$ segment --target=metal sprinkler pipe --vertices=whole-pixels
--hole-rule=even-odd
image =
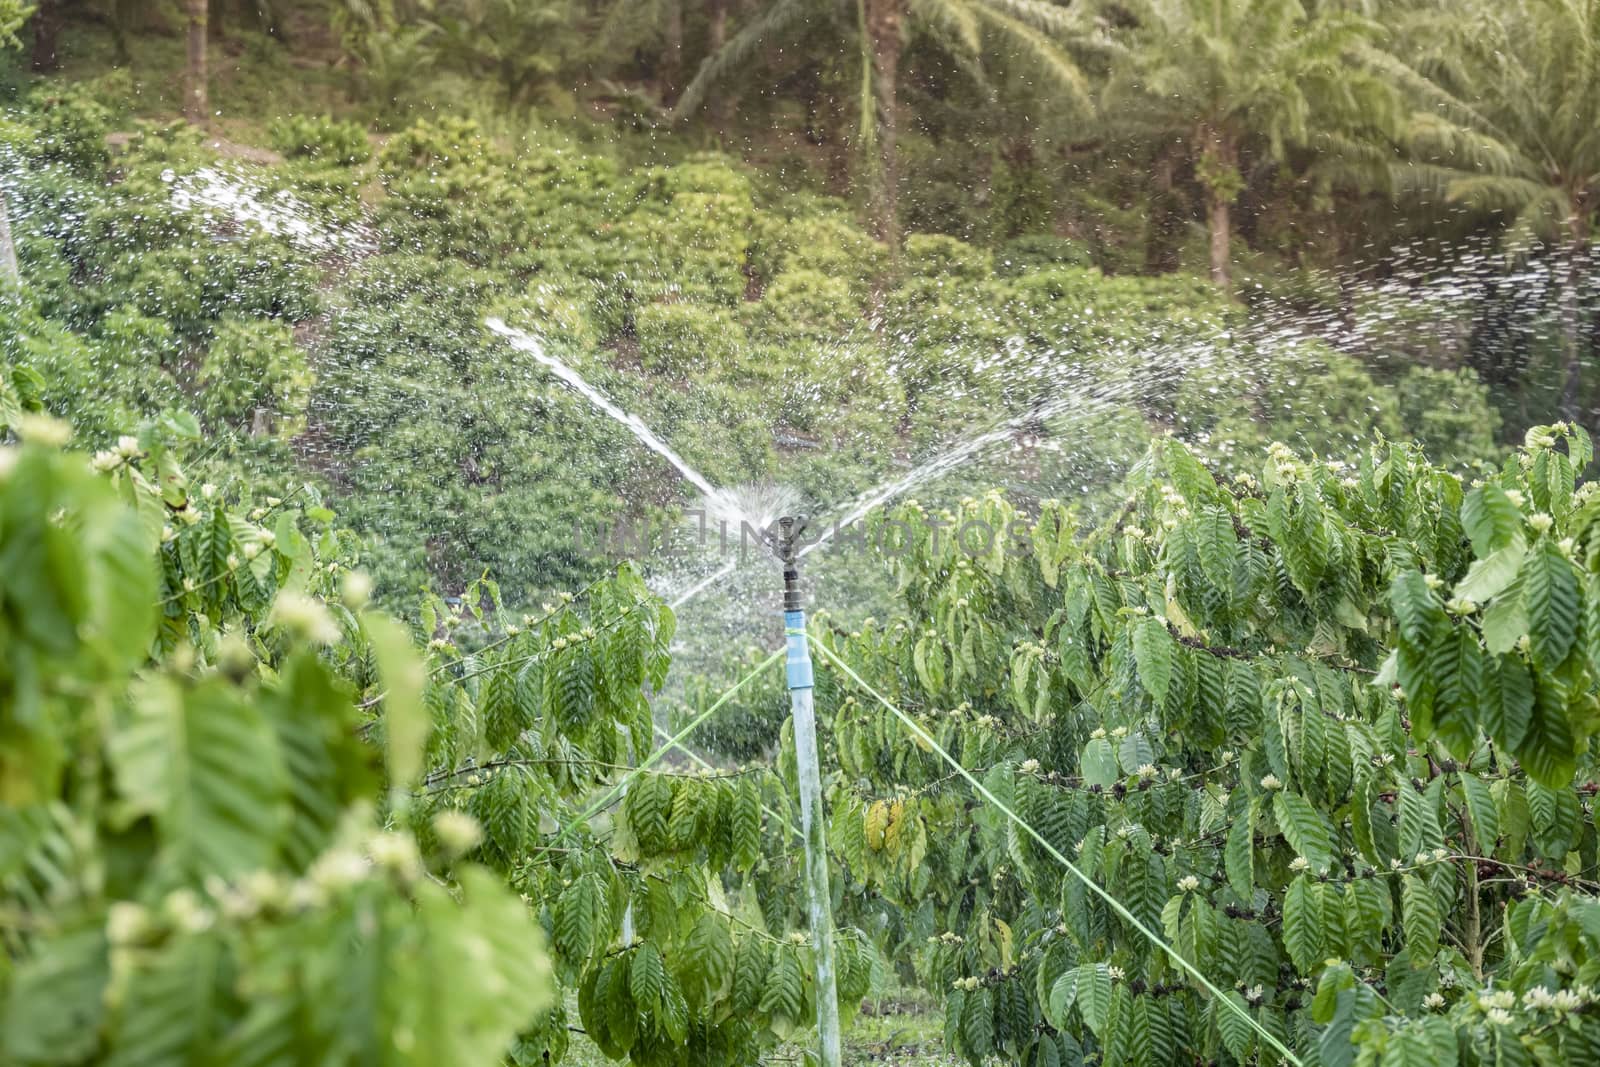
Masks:
[[[798,541],[807,524],[803,516],[778,518],[779,534],[768,541],[783,568],[787,682],[790,693],[801,817],[810,926],[815,965],[819,1067],[841,1067],[841,1042],[829,880],[813,694],[814,675],[806,635],[806,623],[799,584]]]

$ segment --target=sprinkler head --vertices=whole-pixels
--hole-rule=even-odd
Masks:
[[[776,524],[780,532],[776,534],[767,531],[766,538],[768,543],[777,559],[788,567],[793,565],[797,559],[797,542],[807,525],[806,516],[785,516],[777,519]]]
[[[776,519],[780,533],[769,541],[776,557],[783,565],[784,595],[784,608],[787,613],[801,611],[802,603],[799,581],[797,542],[807,524],[804,516],[789,516]]]

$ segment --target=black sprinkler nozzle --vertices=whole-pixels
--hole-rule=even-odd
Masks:
[[[802,600],[799,586],[798,541],[807,524],[805,516],[787,516],[776,519],[780,533],[769,541],[774,553],[783,566],[784,588],[784,608],[785,612],[802,610]]]

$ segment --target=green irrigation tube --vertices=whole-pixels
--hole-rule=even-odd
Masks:
[[[1284,1044],[1241,1006],[1227,996],[1191,963],[1136,917],[1117,899],[1085,874],[1052,844],[989,790],[958,761],[953,757],[918,723],[876,690],[821,641],[808,634],[807,638],[818,650],[822,657],[834,664],[849,678],[883,705],[944,760],[985,799],[1031,837],[1047,852],[1148,940],[1163,951],[1217,1000],[1251,1027],[1269,1045],[1294,1067],[1303,1067],[1302,1061]]]

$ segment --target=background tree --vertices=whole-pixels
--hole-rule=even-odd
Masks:
[[[39,73],[53,72],[58,68],[57,43],[61,22],[59,0],[41,0],[36,6],[33,19],[33,45],[31,59],[32,70]]]
[[[208,92],[208,67],[207,46],[209,7],[208,0],[185,0],[185,12],[187,20],[187,58],[185,71],[183,112],[186,119],[195,124],[205,124],[209,113]]]
[[[913,32],[925,32],[969,71],[981,73],[986,66],[1023,66],[1056,102],[1081,112],[1090,110],[1087,79],[1067,46],[1084,27],[1075,13],[1042,0],[860,0],[851,8],[814,0],[775,0],[704,61],[675,107],[679,116],[693,115],[706,101],[712,87],[747,64],[764,47],[805,37],[813,28],[816,15],[861,56],[858,71],[858,139],[869,170],[874,228],[880,238],[894,244],[898,238],[899,182],[898,150],[901,128],[901,65],[907,36]]]
[[[1307,145],[1315,134],[1329,127],[1385,128],[1394,112],[1390,87],[1371,70],[1351,63],[1353,54],[1377,35],[1375,24],[1347,14],[1309,15],[1297,0],[1151,0],[1131,7],[1134,25],[1107,89],[1107,108],[1120,119],[1142,124],[1154,135],[1181,141],[1205,190],[1212,281],[1225,288],[1231,284],[1232,209],[1248,181],[1240,166],[1249,154],[1282,161],[1291,146]]]
[[[1406,131],[1412,159],[1398,168],[1400,178],[1415,191],[1443,193],[1448,199],[1504,213],[1513,239],[1545,238],[1564,250],[1568,275],[1562,291],[1563,414],[1578,415],[1583,346],[1579,296],[1589,261],[1592,220],[1600,200],[1600,2],[1596,0],[1513,0],[1499,4],[1474,3],[1470,18],[1430,19],[1410,26],[1407,65],[1396,70],[1421,107]]]

